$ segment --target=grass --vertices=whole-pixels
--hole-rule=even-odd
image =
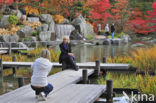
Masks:
[[[91,40],[95,38],[95,36],[90,34],[88,35],[87,36],[87,40]]]
[[[13,55],[11,56],[7,55],[2,55],[0,56],[3,61],[12,61],[12,56],[13,56],[16,56],[17,61],[20,62],[33,62],[35,59],[40,57],[41,51],[45,48],[36,48],[36,49],[28,51],[21,51],[21,53],[26,53],[31,56],[28,57],[27,55],[17,54],[18,53],[15,54],[11,54]],[[54,49],[49,49],[49,50],[51,54],[51,61],[54,62],[58,62],[59,57],[60,53],[60,51],[52,50]]]
[[[132,65],[130,66],[137,67],[138,69],[138,71],[144,71],[146,72],[151,71],[156,72],[156,54],[155,56],[156,50],[156,46],[152,47],[146,48],[139,48],[135,51],[131,51],[130,54],[130,56],[126,56],[122,57],[123,56],[118,57],[114,57],[114,58],[109,57],[107,60],[108,63],[127,63]]]
[[[133,74],[123,74],[111,73],[107,73],[105,80],[103,77],[101,77],[97,80],[98,84],[106,84],[106,80],[108,79],[112,79],[113,81],[113,88],[122,88],[137,89],[142,93],[147,94],[154,94],[156,97],[156,76],[151,76],[147,74],[144,76]]]

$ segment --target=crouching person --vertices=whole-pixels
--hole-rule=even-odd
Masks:
[[[36,97],[37,100],[41,101],[45,101],[47,96],[48,96],[48,95],[53,89],[53,88],[52,84],[48,83],[47,78],[48,75],[52,68],[52,63],[50,61],[50,54],[49,50],[45,49],[43,51],[42,49],[41,57],[35,60],[35,61],[31,67],[33,71],[33,74],[31,78],[31,88],[35,91]]]

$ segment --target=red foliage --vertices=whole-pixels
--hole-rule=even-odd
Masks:
[[[126,14],[124,13],[128,14],[127,5],[128,7],[129,1],[127,0],[115,0],[115,2],[116,2],[111,10],[111,11],[113,15],[114,20],[123,19],[122,17],[124,17],[122,15]]]
[[[131,30],[136,34],[145,34],[146,35],[150,32],[152,31],[150,29],[149,31],[148,19],[147,15],[146,17],[145,15],[146,19],[144,19],[141,11],[137,8],[135,8],[131,13],[131,21],[130,19],[128,24],[129,26],[130,31]]]
[[[5,4],[3,3],[10,4],[11,4],[15,1],[13,0],[0,0],[0,3]],[[19,0],[15,0],[17,1]]]
[[[89,17],[97,21],[100,20],[104,23],[106,22],[107,18],[112,17],[110,13],[108,13],[108,11],[111,7],[111,3],[110,5],[109,0],[101,0],[99,1],[91,7],[93,7],[93,8],[91,12],[89,13],[93,14]]]
[[[151,32],[155,32],[156,30],[156,2],[154,2],[153,5],[153,9],[150,13],[150,11],[146,13],[150,16],[147,16],[151,19],[147,22],[149,23],[153,26],[150,26],[150,30]]]

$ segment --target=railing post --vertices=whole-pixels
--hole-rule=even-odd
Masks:
[[[13,70],[13,74],[16,75],[16,67],[13,67],[12,70]],[[16,62],[16,56],[12,56],[12,61],[15,62]]]
[[[9,41],[9,45],[8,52],[10,56],[12,52],[11,47],[11,43]]]
[[[98,76],[100,75],[100,61],[98,60],[96,60],[95,65],[95,76],[99,77]]]
[[[3,72],[3,68],[2,59],[0,59],[0,71],[1,75]]]
[[[24,85],[24,78],[23,77],[19,77],[18,80],[18,86],[21,87]]]
[[[83,78],[82,76],[83,80],[83,84],[87,84],[88,82],[88,72],[85,68],[82,72],[83,76],[82,74]]]
[[[106,97],[107,103],[113,103],[113,81],[111,80],[107,80],[106,83],[106,89],[107,93],[106,91],[107,95]]]

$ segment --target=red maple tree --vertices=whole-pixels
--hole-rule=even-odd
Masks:
[[[126,30],[127,28],[126,29],[126,25],[128,21],[127,17],[128,19],[129,17],[130,12],[129,7],[129,0],[115,0],[115,3],[112,8],[111,11],[113,18],[113,22],[115,23],[116,27],[116,32],[121,32]]]
[[[131,17],[128,23],[129,27],[130,30],[135,34],[145,34],[146,35],[150,32],[149,29],[147,17],[145,15],[146,19],[144,18],[142,13],[138,8],[134,8],[134,9],[131,13]]]
[[[150,32],[155,32],[156,30],[156,2],[154,2],[152,6],[153,6],[153,9],[150,13],[150,11],[146,13],[150,15],[148,17],[151,19],[147,22],[152,25],[150,27]]]
[[[90,13],[92,14],[90,16],[88,16],[96,21],[102,21],[100,22],[105,23],[108,18],[111,17],[112,17],[110,13],[108,11],[111,7],[111,5],[109,1],[110,0],[101,0],[99,1],[91,7],[94,9],[92,9]]]

